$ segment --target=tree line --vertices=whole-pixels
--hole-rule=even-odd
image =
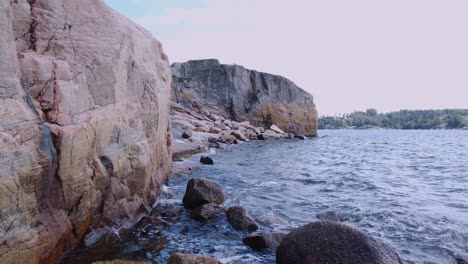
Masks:
[[[468,109],[456,109],[434,110],[403,110],[386,113],[380,113],[375,109],[372,108],[365,111],[357,111],[347,114],[332,116],[322,116],[319,120],[319,129],[331,129],[354,128],[369,126],[373,126],[391,129],[460,129],[468,126]]]

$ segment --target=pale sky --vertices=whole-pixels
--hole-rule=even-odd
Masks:
[[[404,109],[468,108],[468,0],[260,0],[105,0],[108,4],[148,30],[162,42],[171,62],[182,62],[193,59],[218,58],[221,63],[241,65],[251,69],[285,76],[313,95],[320,115],[330,115],[374,108],[382,112]]]

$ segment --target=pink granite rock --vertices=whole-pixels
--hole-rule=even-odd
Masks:
[[[169,172],[171,160],[171,139],[169,121],[170,87],[171,77],[168,61],[159,42],[148,32],[112,10],[99,0],[62,0],[8,1],[0,1],[0,263],[57,263],[63,253],[76,245],[91,229],[111,227],[120,228],[134,223],[153,206],[159,193],[159,188]]]

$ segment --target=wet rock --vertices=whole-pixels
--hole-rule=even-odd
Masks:
[[[170,257],[168,261],[168,264],[221,264],[221,262],[213,258],[208,257],[199,255],[191,255],[185,254],[175,253],[170,256]]]
[[[277,126],[273,124],[270,128],[270,130],[272,130],[277,133],[282,134],[284,134],[284,131],[282,130]]]
[[[294,134],[294,138],[302,140],[306,140],[307,139],[304,135],[300,134],[296,134],[295,136]]]
[[[180,215],[184,212],[182,208],[173,208],[166,210],[160,213],[161,217],[165,218],[170,219],[174,218]]]
[[[284,238],[287,234],[283,233],[269,233],[267,234],[251,236],[250,236],[243,239],[243,243],[249,246],[254,250],[256,251],[267,250],[276,250],[276,249],[280,244]]]
[[[300,264],[335,263],[350,264],[355,263],[378,264],[402,264],[402,261],[396,252],[389,246],[383,242],[367,235],[351,227],[340,223],[328,221],[319,221],[299,228],[293,231],[284,238],[276,252],[276,264]]]
[[[456,258],[457,264],[468,264],[468,253],[458,253],[456,256]]]
[[[212,203],[220,205],[225,201],[225,195],[220,185],[214,181],[202,178],[194,178],[189,180],[183,200],[184,207],[187,209],[194,209],[208,203]]]
[[[224,208],[223,207],[213,203],[209,203],[201,206],[193,210],[190,215],[191,218],[200,221],[205,221],[216,218],[217,217],[224,212]]]
[[[265,136],[263,134],[259,134],[257,137],[258,140],[266,140]]]
[[[193,131],[191,130],[185,130],[184,132],[183,130],[182,137],[182,138],[187,139],[193,136]]]
[[[200,163],[204,164],[205,165],[214,165],[214,162],[212,158],[210,157],[202,156],[200,159]]]
[[[250,232],[255,232],[258,228],[258,226],[255,221],[249,214],[245,208],[240,206],[236,206],[229,208],[227,212],[227,219],[230,224],[235,228],[241,230],[246,230]]]

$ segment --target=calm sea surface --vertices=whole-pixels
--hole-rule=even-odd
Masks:
[[[224,188],[229,198],[225,205],[244,205],[260,224],[260,229],[266,231],[285,231],[317,220],[320,215],[333,213],[339,215],[345,223],[386,241],[398,251],[405,263],[432,263],[436,264],[455,263],[454,255],[458,252],[468,252],[468,131],[408,131],[390,130],[368,131],[320,131],[320,137],[303,141],[294,140],[255,142],[232,146],[227,151],[220,151],[214,156],[215,164],[194,172],[190,177],[205,177],[219,182]],[[167,247],[158,253],[147,253],[147,257],[155,263],[165,263],[170,252],[175,250],[187,253],[197,253],[213,256],[225,263],[275,263],[274,252],[260,253],[252,251],[241,243],[245,233],[232,230],[223,216],[216,220],[203,224],[190,220],[185,214],[177,224],[163,229],[159,226],[154,228],[154,239],[163,237],[169,241]],[[168,182],[168,193],[160,201],[159,207],[180,206],[187,181],[179,179]],[[284,222],[273,226],[262,222],[273,216],[281,218]],[[134,241],[128,244],[139,244]]]

